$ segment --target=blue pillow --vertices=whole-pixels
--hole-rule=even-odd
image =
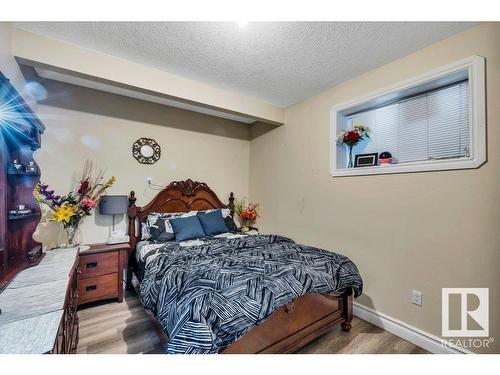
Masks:
[[[168,219],[172,227],[177,241],[181,241],[204,237],[205,233],[199,219],[197,215],[181,218]]]
[[[215,211],[206,213],[198,213],[197,215],[201,224],[206,235],[214,235],[229,232],[229,230],[226,225],[220,209]]]

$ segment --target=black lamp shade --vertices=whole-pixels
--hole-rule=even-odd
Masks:
[[[99,205],[99,210],[101,215],[118,215],[126,213],[128,208],[128,203],[126,195],[106,195],[101,197]]]

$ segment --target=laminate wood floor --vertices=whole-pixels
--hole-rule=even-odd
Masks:
[[[97,304],[81,309],[78,313],[80,320],[80,338],[77,351],[79,354],[90,353],[163,353],[167,340],[158,323],[147,313],[134,293],[127,293],[123,303],[111,302],[103,304]],[[299,353],[313,353],[317,354],[336,353],[385,353],[416,354],[427,353],[425,350],[369,323],[354,317],[351,332],[345,333],[338,327],[327,334],[319,338],[300,350]]]

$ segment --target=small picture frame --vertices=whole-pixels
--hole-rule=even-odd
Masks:
[[[354,168],[362,167],[377,166],[378,164],[378,153],[369,153],[367,154],[359,154],[355,155]]]

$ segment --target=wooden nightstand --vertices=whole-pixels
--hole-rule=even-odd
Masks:
[[[121,303],[123,300],[123,273],[127,266],[128,254],[130,250],[130,245],[127,243],[123,244],[115,244],[111,245],[105,244],[92,244],[88,250],[80,251],[79,255],[78,278],[78,304],[81,305],[86,303],[115,298]]]

